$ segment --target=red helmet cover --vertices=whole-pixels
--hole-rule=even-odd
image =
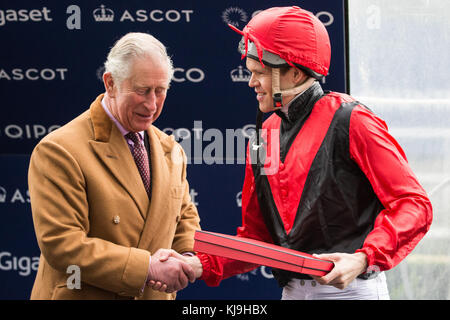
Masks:
[[[292,66],[294,63],[310,69],[315,72],[326,77],[329,69],[331,56],[331,46],[327,30],[321,21],[310,12],[302,9],[296,6],[291,7],[276,7],[265,10],[259,13],[252,18],[242,31],[230,25],[232,29],[244,36],[246,47],[248,40],[253,41],[257,48],[259,57],[262,63],[262,51],[266,50],[279,56]],[[246,56],[247,50],[242,57]]]

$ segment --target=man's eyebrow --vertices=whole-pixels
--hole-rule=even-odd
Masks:
[[[135,85],[134,88],[135,90],[144,89],[148,90],[155,89],[153,90],[161,89],[168,90],[170,86],[170,85],[165,84],[163,85],[152,86],[144,85]]]

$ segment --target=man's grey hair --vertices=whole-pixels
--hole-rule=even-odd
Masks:
[[[133,32],[125,35],[117,41],[111,49],[104,64],[105,68],[105,73],[110,72],[117,86],[121,86],[122,82],[130,76],[131,68],[133,62],[135,58],[152,57],[155,59],[160,59],[161,63],[165,63],[167,67],[169,84],[173,76],[174,71],[173,66],[173,62],[167,53],[166,48],[161,42],[150,34],[137,32]]]

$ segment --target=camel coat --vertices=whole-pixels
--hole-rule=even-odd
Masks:
[[[149,139],[151,159],[151,200],[147,195],[135,162],[124,137],[102,108],[100,95],[85,112],[64,126],[47,135],[35,148],[31,157],[29,171],[29,187],[34,226],[41,254],[39,267],[31,295],[32,299],[174,299],[176,294],[165,294],[147,288],[142,292],[147,276],[150,255],[160,248],[171,248],[179,252],[193,251],[194,231],[200,228],[197,209],[191,201],[186,176],[186,157],[181,147],[170,137],[152,125],[147,131]],[[71,288],[66,285],[73,280],[71,265],[78,266],[80,271],[81,289]]]

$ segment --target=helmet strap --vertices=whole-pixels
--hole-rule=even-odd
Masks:
[[[280,69],[278,68],[272,68],[272,92],[273,96],[274,108],[279,109],[281,109],[283,105],[282,100],[282,93],[280,89]]]
[[[313,84],[316,79],[311,77],[309,77],[303,82],[299,85],[295,87],[285,90],[280,90],[280,68],[272,68],[272,89],[274,105],[274,109],[281,109],[283,106],[282,97],[285,96],[296,95],[303,92],[309,88]]]

